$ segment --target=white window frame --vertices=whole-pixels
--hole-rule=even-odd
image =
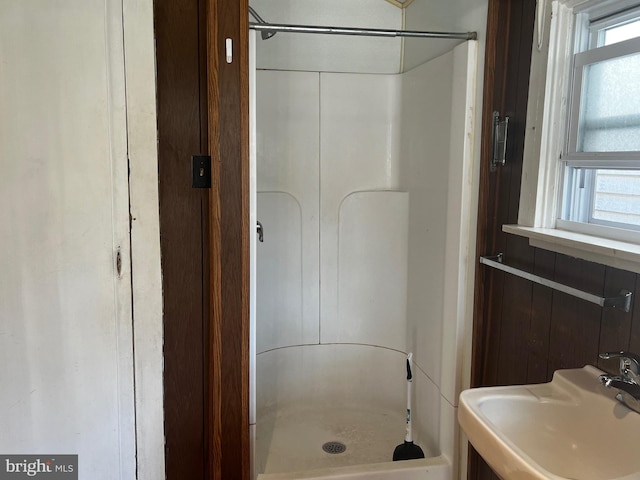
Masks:
[[[504,225],[503,231],[528,237],[531,245],[640,273],[640,232],[609,227],[604,225],[580,224],[558,220],[562,204],[561,199],[565,163],[559,158],[568,161],[565,141],[569,132],[567,125],[567,109],[571,108],[569,84],[572,80],[573,56],[575,49],[574,29],[577,21],[584,21],[585,15],[579,15],[588,10],[592,18],[602,17],[615,4],[618,9],[628,8],[638,5],[638,0],[539,0],[536,14],[537,36],[534,40],[530,78],[521,191],[518,225]],[[602,166],[601,161],[607,158],[606,168],[613,168],[622,157],[616,152],[580,154],[582,167],[587,156],[594,166]],[[591,34],[587,32],[577,42],[589,42]]]

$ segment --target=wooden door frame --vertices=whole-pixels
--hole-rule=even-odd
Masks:
[[[249,129],[248,0],[207,0],[207,81],[209,132],[209,150],[212,160],[212,187],[209,198],[210,267],[210,322],[206,379],[207,401],[207,424],[205,436],[205,450],[207,454],[207,478],[218,480],[227,479],[250,480],[249,394]],[[232,60],[228,63],[225,41],[232,40]]]

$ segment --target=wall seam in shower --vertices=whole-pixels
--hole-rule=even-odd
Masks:
[[[318,300],[318,345],[322,344],[322,331],[321,327],[322,323],[322,300],[323,296],[322,279],[322,217],[321,213],[322,207],[322,183],[321,181],[322,175],[322,91],[321,72],[318,71],[318,160],[318,212],[317,216],[318,228],[318,287],[319,291]]]
[[[259,352],[255,355],[259,356],[263,354],[286,349],[320,345],[323,346],[362,346],[382,349],[406,355],[408,353],[395,348],[380,345],[367,343],[347,342],[330,342],[328,343],[305,343],[289,345],[284,345]],[[439,383],[434,380],[417,362],[414,362],[414,366],[428,379],[435,385],[437,386],[440,396],[446,400],[451,406],[457,408],[457,406],[452,404],[442,393]]]
[[[400,51],[399,72],[397,73],[402,74],[404,71],[404,63],[405,51],[406,41],[405,37],[401,37],[400,42],[401,42],[400,47]],[[402,23],[402,30],[406,30],[406,8],[402,7],[402,11],[401,19]],[[410,0],[409,4],[410,3],[414,0]]]
[[[257,353],[258,356],[264,353],[291,348],[322,345],[320,346],[342,346],[346,345],[357,346],[364,346],[383,349],[396,352],[401,354],[406,355],[406,352],[393,348],[380,345],[364,343],[348,342],[344,343],[338,342],[332,342],[328,343],[324,343],[320,344],[316,343],[303,343],[299,344],[285,345],[268,349]],[[425,375],[430,378],[426,373]]]

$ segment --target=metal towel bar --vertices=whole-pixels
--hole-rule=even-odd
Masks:
[[[632,292],[627,290],[621,290],[619,296],[606,298],[597,296],[557,282],[502,264],[503,253],[493,256],[480,256],[480,263],[528,280],[536,283],[582,299],[601,306],[613,308],[621,310],[625,312],[629,312],[631,308]]]

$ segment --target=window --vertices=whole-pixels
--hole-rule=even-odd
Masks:
[[[502,225],[505,232],[526,237],[532,246],[640,273],[640,0],[538,0],[536,14],[536,33],[532,50],[518,225]]]
[[[624,8],[620,2],[608,2],[607,10],[589,10],[575,14],[574,51],[570,73],[566,129],[566,137],[562,151],[560,179],[562,187],[556,224],[558,228],[619,238],[628,238],[629,234],[619,231],[619,229],[640,231],[640,8]]]

